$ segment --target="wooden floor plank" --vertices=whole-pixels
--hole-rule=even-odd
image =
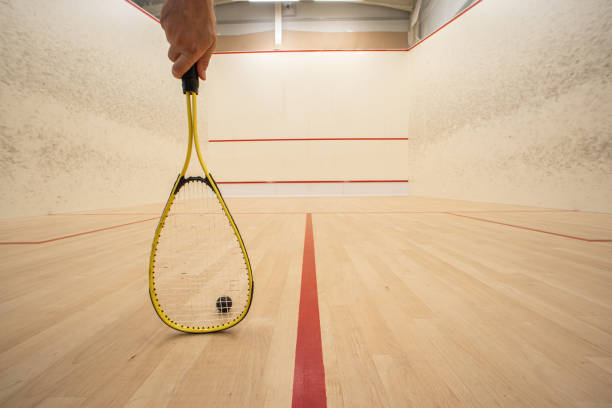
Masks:
[[[217,335],[183,335],[165,326],[153,312],[147,292],[147,264],[155,221],[137,223],[43,244],[0,246],[0,394],[0,407],[94,406],[115,407],[171,406],[278,407],[291,405],[303,247],[305,213],[312,212],[327,400],[330,407],[388,406],[517,407],[611,407],[612,403],[612,243],[587,242],[450,215],[454,212],[504,223],[589,238],[612,238],[612,215],[415,197],[308,198],[228,199],[254,264],[255,292],[253,307],[243,323]],[[0,221],[0,236],[4,240],[35,241],[155,217],[161,204],[138,207]]]

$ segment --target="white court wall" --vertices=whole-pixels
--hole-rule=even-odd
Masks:
[[[410,141],[340,142],[207,143],[204,147],[217,181],[409,179],[408,188],[393,183],[377,185],[288,185],[226,185],[222,188],[232,195],[406,194],[598,211],[612,211],[612,120],[611,49],[610,19],[612,3],[606,0],[514,2],[485,0],[410,52],[302,53],[215,55],[200,98],[200,133],[204,139],[283,138],[409,137]],[[166,41],[158,24],[138,13],[122,0],[92,2],[8,0],[0,3],[0,188],[4,199],[0,205],[1,217],[9,217],[159,202],[164,201],[184,154],[185,124],[184,101],[179,82],[170,76]]]
[[[147,202],[162,202],[167,197],[168,187],[176,176],[184,153],[186,126],[184,101],[179,82],[171,77],[165,37],[158,24],[139,13],[122,0],[86,2],[64,0],[9,0],[0,2],[0,189],[3,199],[0,203],[0,217],[10,217],[130,205]]]
[[[203,88],[203,96],[209,103],[207,126],[209,139],[366,138],[407,138],[408,116],[404,106],[406,97],[405,53],[357,52],[342,53],[332,52],[312,53],[279,53],[214,55],[208,75],[209,81]],[[254,142],[208,143],[206,148],[212,169],[217,179],[227,181],[328,180],[373,180],[404,179],[406,174],[406,141],[307,141],[303,142]],[[283,188],[280,194],[299,195],[301,187],[303,194],[311,194],[313,186],[303,185],[296,190]],[[244,186],[245,194],[253,194],[252,187]],[[323,187],[322,195],[334,192]],[[363,192],[373,186],[365,184]],[[379,185],[375,193],[381,193]]]
[[[612,27],[612,3],[608,0],[549,0],[527,1],[484,0],[463,16],[408,53],[406,76],[410,85],[405,108],[410,114],[409,126],[408,173],[411,194],[459,199],[610,212],[612,208]]]

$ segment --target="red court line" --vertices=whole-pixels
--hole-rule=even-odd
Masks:
[[[407,183],[409,180],[283,180],[279,181],[227,181],[217,182],[217,184],[303,184],[326,183]]]
[[[213,53],[216,55],[249,54],[257,54],[280,53],[314,53],[337,52],[406,52],[410,49],[306,49],[304,50],[265,50],[243,51],[223,51]]]
[[[407,214],[435,214],[446,215],[451,214],[447,211],[418,211],[382,210],[378,211],[374,210],[370,211],[357,211],[347,210],[313,211],[303,210],[301,211],[298,210],[294,211],[232,211],[232,214],[244,214],[255,215],[259,214],[274,215],[284,215],[306,214],[309,212],[312,214],[363,214],[384,215]],[[514,211],[510,210],[506,211],[500,210],[498,211],[490,211],[490,213],[546,213],[569,212],[567,211],[527,211],[529,210],[522,211],[518,210]],[[482,213],[486,211],[478,211]]]
[[[437,33],[456,20],[462,16],[474,7],[482,2],[482,0],[479,0],[467,8],[450,20],[440,27],[424,38],[418,42],[407,49],[406,51],[410,51],[412,50]]]
[[[156,215],[160,213],[158,212],[154,213],[150,212],[152,213],[50,213],[46,215],[51,216],[132,216],[136,215],[140,216],[147,215]]]
[[[227,142],[277,142],[300,141],[406,141],[410,139],[406,138],[280,138],[274,139],[212,139],[208,141],[212,143]]]
[[[134,7],[158,23],[159,23],[159,20],[153,15],[149,13],[145,10],[130,0],[125,0],[126,2]]]
[[[605,243],[612,242],[612,239],[590,239],[547,231],[523,226],[499,222],[497,221],[445,211],[315,211],[316,214],[446,214],[506,226],[572,239],[588,242],[601,242]],[[94,233],[153,220],[159,219],[156,217],[136,221],[69,235],[54,238],[40,241],[28,241],[0,242],[0,245],[24,245],[41,244]],[[571,212],[577,212],[573,210],[485,210],[481,211],[459,211],[461,212],[498,213],[518,213],[522,212],[529,213],[542,212],[540,213]],[[242,212],[238,211],[233,214],[250,214],[254,215],[261,214],[287,215],[304,214],[304,211],[274,212]],[[49,214],[53,215],[129,215],[127,214]],[[141,215],[143,214],[128,214],[130,215]]]
[[[454,212],[467,213],[563,213],[572,212],[577,213],[581,211],[575,210],[551,209],[543,209],[541,210],[459,210]]]
[[[612,242],[612,239],[590,239],[558,233],[522,226],[495,221],[482,218],[474,217],[466,215],[458,214],[450,212],[446,212],[446,214],[457,216],[490,223],[521,229],[552,235],[566,238],[588,242]]]
[[[73,234],[40,241],[26,241],[4,242],[0,242],[0,245],[25,245],[42,244],[51,242],[80,236],[94,233],[126,226],[144,222],[156,219],[159,217],[155,217],[123,224],[117,225],[89,231]]]
[[[314,244],[312,221],[312,213],[307,213],[306,220],[302,275],[295,360],[292,406],[294,408],[315,408],[326,407],[325,375],[323,361],[320,325],[317,289]]]
[[[232,211],[232,214],[248,214],[252,215],[263,214],[274,214],[278,215],[289,214],[305,214],[309,212],[313,214],[448,214],[450,211],[414,211],[386,210],[360,211],[354,210],[346,211],[342,210],[334,211],[311,211],[304,210],[300,211]],[[467,213],[552,213],[564,213],[569,212],[580,213],[584,213],[577,210],[560,210],[462,210],[454,212]],[[137,215],[153,215],[157,213],[53,213],[48,216],[114,216]],[[249,198],[247,197],[236,197],[239,198]]]

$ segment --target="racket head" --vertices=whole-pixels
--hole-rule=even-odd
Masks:
[[[250,262],[242,238],[227,206],[212,177],[184,177],[179,175],[173,187],[155,232],[149,263],[149,294],[154,307],[161,320],[169,326],[179,331],[193,333],[209,333],[227,329],[242,321],[250,309],[253,291],[253,280]],[[227,308],[227,298],[231,299],[231,307]]]

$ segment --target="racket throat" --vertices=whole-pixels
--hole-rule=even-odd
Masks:
[[[209,186],[212,190],[212,185],[210,181],[209,181],[207,177],[201,177],[197,176],[189,177],[180,176],[180,178],[177,183],[174,194],[178,193],[181,188],[186,184],[190,182],[197,181],[202,182]]]

